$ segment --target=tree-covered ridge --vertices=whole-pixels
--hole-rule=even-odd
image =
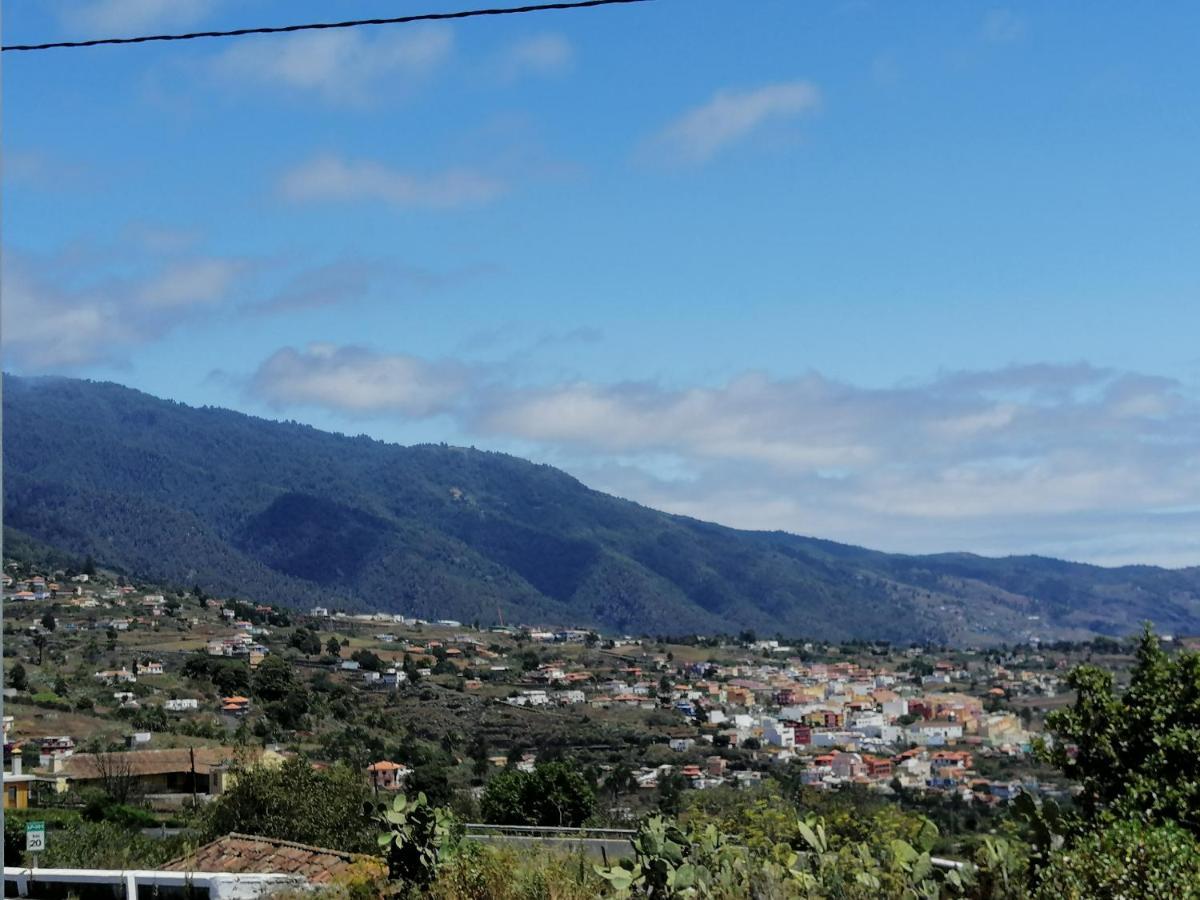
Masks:
[[[988,559],[962,554],[916,557],[893,555],[783,533],[746,532],[666,514],[593,491],[563,472],[498,453],[439,445],[403,447],[210,408],[191,408],[108,383],[9,377],[5,396],[5,502],[9,535],[33,553],[66,552],[158,580],[265,600],[388,610],[432,618],[572,623],[640,633],[737,632],[744,629],[836,639],[860,637],[961,642],[1126,633],[1146,618],[1166,632],[1200,632],[1200,570],[1106,569],[1032,557]]]

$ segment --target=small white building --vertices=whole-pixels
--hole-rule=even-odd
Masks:
[[[507,702],[512,705],[519,706],[543,706],[548,705],[550,701],[547,692],[543,690],[525,690],[514,696],[509,698]]]
[[[792,728],[784,726],[777,720],[770,718],[762,719],[763,739],[769,745],[793,751],[795,747],[795,732]]]

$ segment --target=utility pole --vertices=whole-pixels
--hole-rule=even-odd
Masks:
[[[2,406],[3,384],[3,372],[0,366],[0,568],[3,564],[3,441]],[[3,732],[4,710],[4,702],[3,691],[6,681],[3,664],[3,598],[0,596],[0,732]],[[4,808],[7,798],[7,788],[4,782],[3,750],[0,750],[0,836],[5,835],[5,813]],[[5,864],[4,841],[0,838],[0,889],[4,886],[3,873]],[[0,302],[2,302],[2,288],[0,288]],[[0,85],[2,85],[2,74],[0,74]],[[3,590],[0,586],[0,595]]]
[[[190,770],[190,781],[193,811],[197,806],[197,792],[196,781],[197,777],[195,759],[195,750],[194,746],[189,746]]]

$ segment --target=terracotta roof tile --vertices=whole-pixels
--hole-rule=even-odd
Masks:
[[[374,868],[377,873],[383,874],[383,861],[374,857],[257,836],[232,833],[198,848],[191,853],[166,863],[163,869],[175,871],[220,872],[240,874],[249,873],[263,874],[270,873],[297,874],[314,884],[329,883],[357,868]]]

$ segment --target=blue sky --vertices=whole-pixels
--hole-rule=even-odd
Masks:
[[[1195,63],[1196,5],[1031,4],[659,0],[641,5],[454,23],[4,56],[4,367],[112,380],[185,402],[214,404],[402,442],[438,440],[502,449],[561,466],[593,486],[658,507],[751,528],[779,528],[899,551],[1035,552],[1106,563],[1200,564],[1200,220],[1200,68]],[[463,9],[462,0],[303,2],[271,0],[19,0],[6,4],[5,43]]]

